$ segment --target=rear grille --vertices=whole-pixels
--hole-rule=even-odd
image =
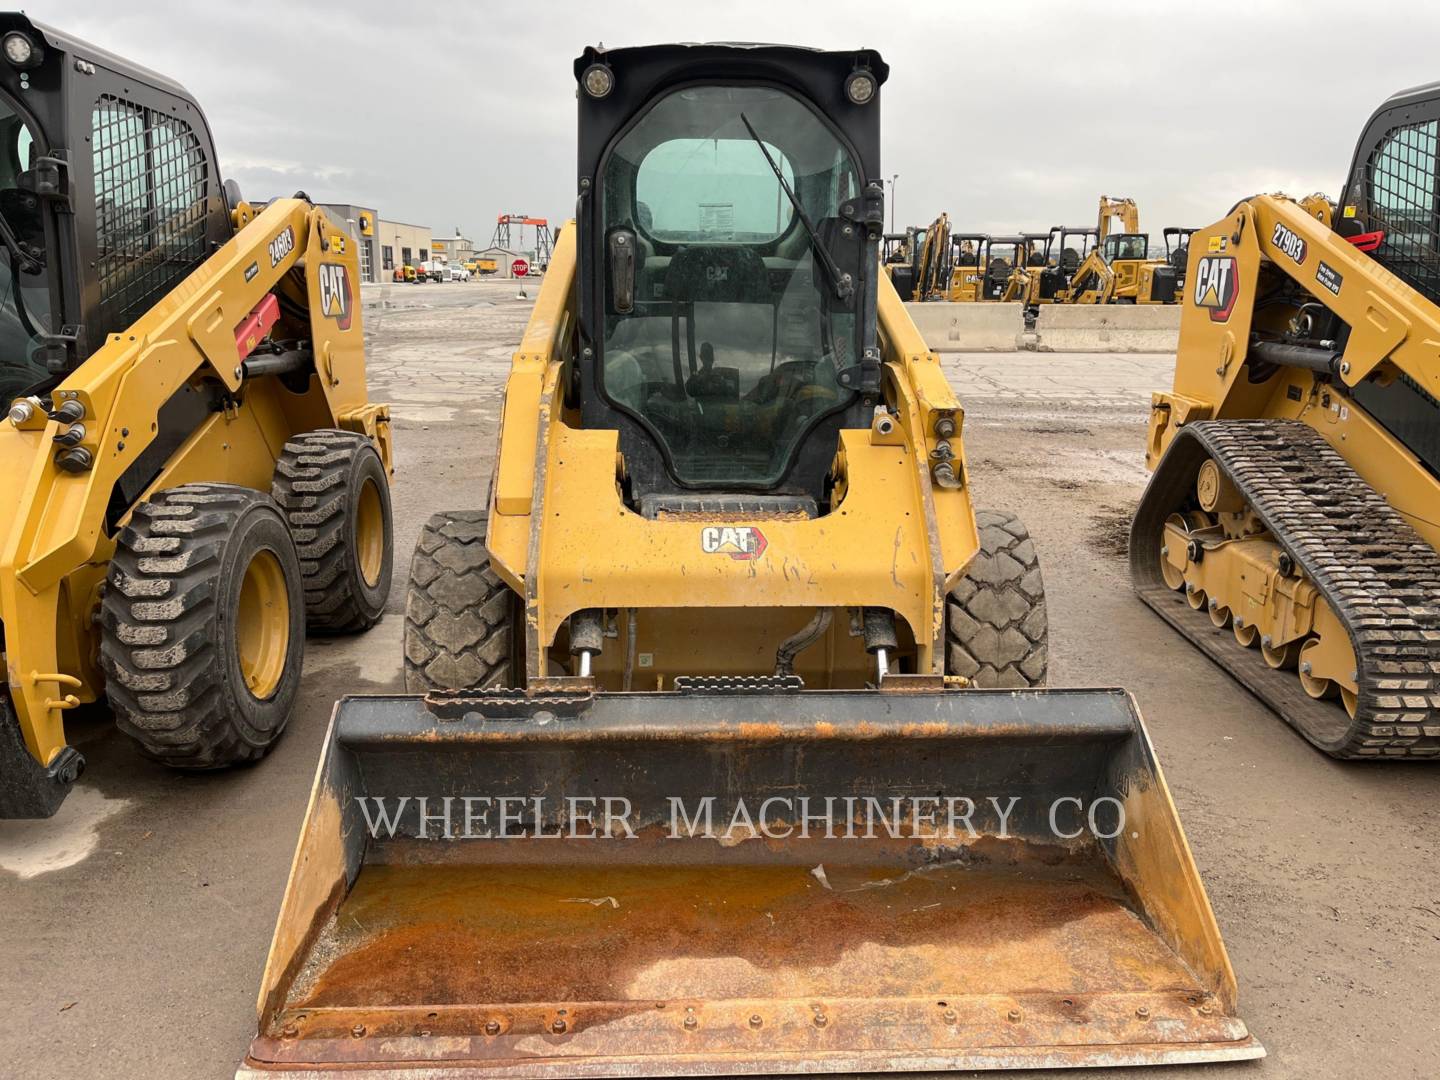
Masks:
[[[1373,254],[1376,260],[1434,302],[1440,302],[1440,235],[1437,231],[1437,121],[1398,126],[1387,133],[1371,154],[1366,166],[1368,196],[1362,223],[1366,231],[1383,230],[1384,240]]]
[[[100,291],[102,332],[116,332],[130,325],[206,258],[206,208],[210,177],[207,160],[196,134],[186,122],[110,95],[102,95],[94,106],[92,147],[96,204],[96,268]]]

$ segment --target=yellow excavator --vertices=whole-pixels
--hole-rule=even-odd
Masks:
[[[74,708],[103,701],[143,754],[180,769],[207,770],[258,759],[281,737],[299,687],[306,629],[334,634],[365,629],[381,617],[392,573],[389,409],[367,400],[356,249],[345,231],[302,195],[253,207],[220,178],[210,131],[198,103],[177,83],[12,12],[0,17],[0,394],[6,414],[0,425],[0,660],[9,684],[0,694],[0,818],[53,815],[84,767],[84,755],[66,739],[66,717]]]
[[[1098,243],[1071,276],[1071,284],[1058,298],[1060,302],[1083,304],[1129,303],[1138,304],[1171,304],[1179,302],[1182,272],[1171,251],[1183,249],[1184,238],[1191,230],[1172,227],[1164,230],[1167,258],[1155,259],[1149,258],[1149,234],[1140,231],[1138,207],[1133,199],[1101,195],[1097,216]]]
[[[948,214],[942,213],[920,234],[911,241],[914,255],[914,269],[911,294],[904,299],[917,302],[945,299],[951,286],[954,253]]]
[[[981,300],[985,270],[989,257],[990,235],[982,233],[951,233],[951,241],[953,252],[949,286],[943,297],[951,302],[975,302]]]
[[[1137,511],[1130,539],[1131,570],[1140,597],[1269,706],[1313,745],[1336,758],[1440,759],[1440,359],[1440,264],[1435,127],[1440,118],[1440,83],[1391,96],[1370,118],[1357,144],[1337,214],[1322,195],[1296,202],[1275,194],[1243,199],[1221,221],[1192,235],[1174,387],[1153,397],[1146,456],[1154,474]]]
[[[506,384],[494,476],[473,507],[434,516],[414,552],[406,619],[407,694],[341,700],[328,736],[259,995],[259,1022],[241,1076],[529,1077],[908,1071],[1234,1060],[1263,1053],[1236,1014],[1234,975],[1134,701],[1120,690],[1047,690],[1044,592],[1035,545],[1014,515],[977,509],[962,442],[964,411],[879,263],[884,201],[879,104],[888,68],[876,52],[719,44],[585,50],[574,66],[578,95],[577,221],[564,227]],[[711,191],[734,199],[723,231],[696,230]]]

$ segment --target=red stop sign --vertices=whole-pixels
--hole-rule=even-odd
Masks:
[[[511,268],[512,274],[517,277],[523,277],[528,275],[529,267],[527,260],[523,258],[517,258],[512,261]]]

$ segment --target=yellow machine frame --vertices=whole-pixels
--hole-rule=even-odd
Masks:
[[[257,213],[243,203],[233,211],[236,235],[124,333],[114,334],[52,391],[55,402],[74,400],[84,404],[88,433],[83,445],[93,456],[94,468],[77,474],[60,470],[47,449],[62,427],[37,408],[28,420],[0,424],[0,503],[10,511],[0,522],[0,614],[6,627],[7,679],[27,748],[43,766],[64,748],[64,712],[99,697],[104,683],[96,661],[95,613],[116,540],[103,528],[109,499],[117,480],[155,440],[160,407],[188,381],[216,380],[230,396],[223,411],[212,413],[192,432],[141,496],[191,482],[223,482],[268,491],[283,444],[296,432],[336,426],[372,438],[388,471],[392,466],[388,407],[367,401],[356,251],[320,208],[294,198],[276,200]],[[304,394],[288,391],[275,375],[246,378],[235,333],[268,292],[296,288],[288,272],[305,264],[316,372]],[[321,265],[342,265],[352,285],[348,325],[328,315],[334,294],[321,295]]]
[[[612,608],[704,612],[741,608],[749,626],[782,620],[787,632],[817,609],[874,606],[895,610],[913,635],[916,671],[942,673],[946,597],[979,548],[968,485],[946,490],[932,483],[932,455],[951,454],[955,476],[966,476],[959,438],[964,415],[942,372],[938,356],[926,347],[888,278],[879,280],[878,319],[888,390],[898,414],[867,429],[845,430],[833,466],[840,504],[824,518],[764,520],[765,557],[741,561],[702,552],[696,521],[644,518],[625,507],[618,488],[623,468],[616,431],[580,429],[577,416],[565,407],[560,388],[573,335],[574,228],[564,229],[507,382],[489,514],[487,546],[496,571],[524,600],[526,674],[533,680],[547,674],[547,655],[567,617],[580,610]],[[852,672],[840,646],[829,649],[821,684],[862,685],[867,669],[858,648]],[[939,418],[951,417],[955,427],[943,450],[933,430]],[[890,573],[875,573],[876,547],[896,552]],[[751,662],[707,651],[706,656],[719,666],[751,667]],[[619,672],[599,666],[595,674],[601,685],[619,687]],[[831,633],[843,643],[844,629],[836,626]]]
[[[1232,417],[1291,419],[1304,422],[1318,432],[1435,547],[1440,548],[1440,483],[1409,451],[1350,398],[1342,401],[1306,370],[1287,369],[1286,378],[1256,385],[1241,377],[1255,310],[1239,300],[1227,322],[1211,319],[1211,309],[1196,304],[1196,265],[1209,253],[1234,257],[1242,281],[1256,281],[1262,259],[1309,286],[1319,260],[1342,275],[1343,285],[1337,293],[1315,288],[1311,298],[1326,305],[1351,327],[1338,378],[1353,387],[1374,373],[1386,380],[1403,373],[1433,396],[1440,397],[1440,367],[1435,358],[1435,343],[1440,340],[1440,309],[1331,229],[1314,210],[1279,195],[1260,195],[1243,202],[1225,219],[1192,235],[1187,280],[1188,297],[1181,316],[1181,348],[1172,391],[1152,394],[1146,464],[1153,470],[1180,426],[1191,421]],[[1277,224],[1304,240],[1310,255],[1299,268],[1273,240]]]

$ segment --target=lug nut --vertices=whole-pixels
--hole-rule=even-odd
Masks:
[[[688,1030],[694,1030],[698,1025],[698,1018],[693,1013],[687,1015],[684,1019],[683,1026]]]
[[[1007,1014],[1008,1021],[1015,1023],[1019,1022],[1022,1018],[1022,1012],[1018,1009],[1010,1009]]]
[[[753,1014],[749,1019],[749,1023],[750,1027],[757,1029],[763,1025],[763,1018],[758,1014]]]
[[[552,1022],[551,1031],[557,1034],[563,1034],[567,1029],[567,1021],[563,1018],[557,1018]]]
[[[1146,1020],[1151,1016],[1150,1009],[1146,1006],[1141,1005],[1136,1011],[1136,1016],[1142,1020]]]
[[[484,1029],[486,1036],[492,1036],[498,1035],[502,1027],[497,1021],[491,1020],[486,1022]]]
[[[357,1024],[352,1027],[351,1032],[352,1037],[360,1038],[366,1035],[366,1027],[362,1024]]]

